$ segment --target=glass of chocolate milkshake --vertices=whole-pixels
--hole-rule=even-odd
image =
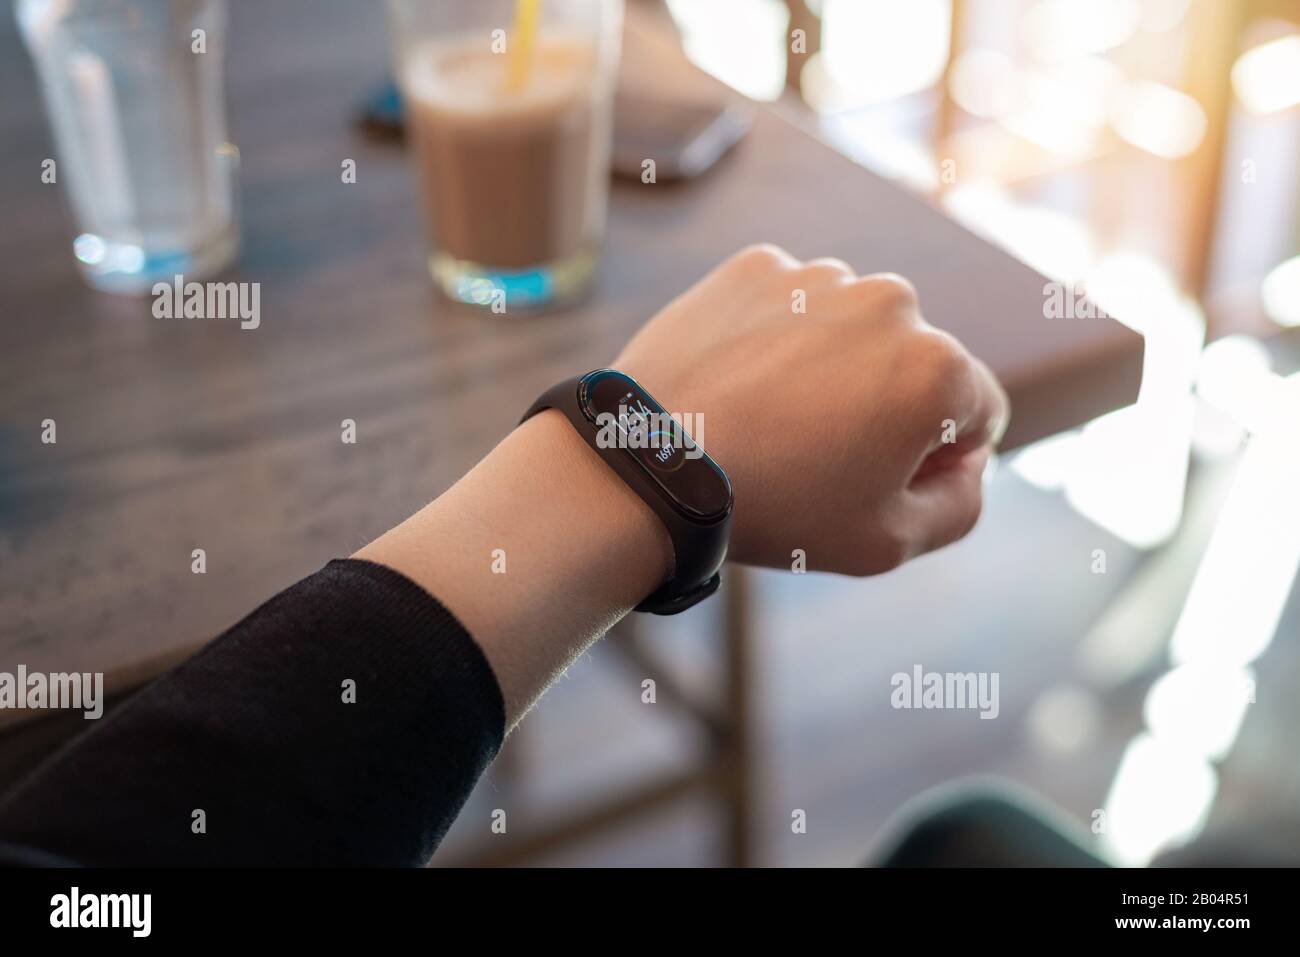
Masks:
[[[613,90],[620,47],[623,0],[389,0],[397,78],[403,94],[407,128],[431,235],[430,274],[448,298],[503,313],[547,307],[577,298],[590,285],[602,240],[608,189]]]

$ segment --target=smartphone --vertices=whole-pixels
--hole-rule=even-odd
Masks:
[[[646,160],[654,159],[656,181],[689,179],[698,176],[716,164],[749,130],[751,123],[750,110],[738,104],[703,104],[671,103],[625,94],[618,94],[614,105],[614,130],[611,165],[615,175],[640,179],[647,168]]]

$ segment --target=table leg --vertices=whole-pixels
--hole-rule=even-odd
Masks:
[[[724,771],[720,783],[722,801],[726,816],[724,844],[725,864],[735,867],[749,867],[754,863],[753,843],[755,758],[750,709],[752,667],[749,634],[749,572],[734,564],[728,568],[721,612],[725,667],[725,711],[728,733],[724,751]]]

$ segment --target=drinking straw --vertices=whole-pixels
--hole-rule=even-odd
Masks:
[[[535,40],[540,12],[541,0],[516,0],[514,25],[508,48],[508,75],[507,86],[512,91],[521,91],[527,84],[532,61]]]

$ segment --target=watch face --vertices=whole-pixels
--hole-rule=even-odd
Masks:
[[[584,413],[598,428],[597,442],[602,448],[617,447],[633,458],[661,489],[676,509],[691,519],[706,521],[722,518],[730,509],[732,498],[730,483],[721,469],[687,433],[693,423],[683,413],[673,417],[633,379],[614,370],[602,370],[586,376],[579,386],[579,401]]]

